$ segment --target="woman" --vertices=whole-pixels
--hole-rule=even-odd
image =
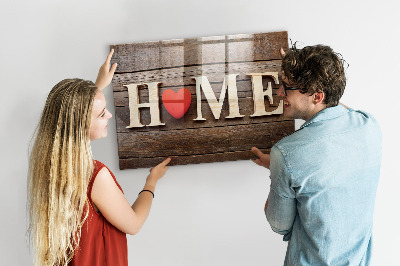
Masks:
[[[28,194],[30,218],[30,226],[29,230],[32,235],[35,253],[34,257],[35,265],[127,265],[127,245],[126,234],[136,234],[141,228],[149,213],[157,181],[165,174],[170,158],[151,169],[145,185],[134,204],[130,206],[114,176],[109,169],[100,162],[92,159],[90,141],[107,137],[107,122],[113,116],[106,108],[105,98],[101,90],[110,84],[117,65],[110,66],[113,49],[100,69],[96,83],[79,79],[67,79],[60,82],[49,93],[38,127],[34,144],[30,156],[30,163],[28,179]]]

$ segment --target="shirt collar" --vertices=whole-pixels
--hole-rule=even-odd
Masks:
[[[339,105],[337,106],[326,108],[322,110],[306,121],[300,128],[301,129],[313,123],[331,119],[341,116],[350,111],[341,105]]]

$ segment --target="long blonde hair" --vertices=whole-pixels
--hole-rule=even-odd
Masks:
[[[93,171],[93,164],[90,145],[90,128],[92,108],[97,88],[93,82],[79,79],[66,79],[55,85],[49,94],[37,129],[34,143],[30,155],[28,179],[28,206],[30,219],[29,232],[32,238],[35,253],[34,257],[35,265],[67,265],[74,255],[74,251],[79,244],[82,225],[87,217],[88,204],[87,197],[87,187]]]

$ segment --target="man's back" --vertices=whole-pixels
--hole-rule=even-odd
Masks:
[[[381,138],[379,126],[374,118],[367,114],[338,106],[323,110],[307,121],[298,131],[277,143],[271,153],[271,180],[270,205],[267,212],[272,227],[276,231],[285,235],[285,240],[289,240],[288,251],[286,256],[285,265],[369,265],[371,252],[372,226],[375,197],[379,176],[381,157]],[[283,206],[275,203],[283,201],[293,208],[285,208],[285,214],[281,217],[290,217],[282,223],[276,213],[281,210],[274,208]],[[290,228],[286,223],[291,222]]]

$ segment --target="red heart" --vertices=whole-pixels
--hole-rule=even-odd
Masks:
[[[191,103],[191,94],[189,90],[185,88],[183,88],[176,92],[171,89],[167,89],[162,95],[162,100],[165,107],[169,114],[171,114],[174,118],[179,119],[184,116],[187,111],[188,110]]]

